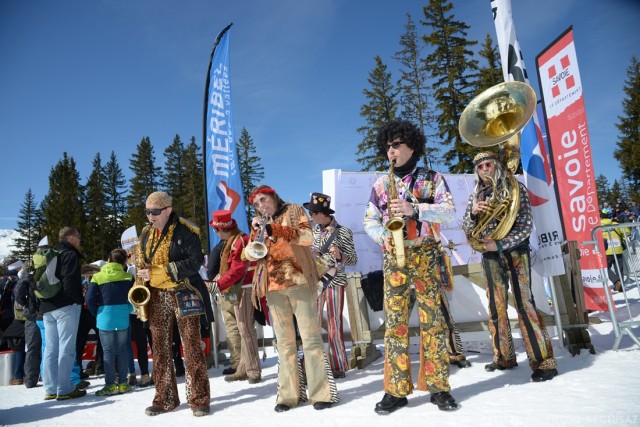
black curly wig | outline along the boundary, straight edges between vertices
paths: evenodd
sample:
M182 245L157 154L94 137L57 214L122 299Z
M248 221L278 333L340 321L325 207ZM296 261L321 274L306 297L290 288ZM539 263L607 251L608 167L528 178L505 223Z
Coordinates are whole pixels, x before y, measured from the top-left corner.
M395 138L400 137L405 144L414 151L413 155L418 158L422 157L425 153L426 138L416 125L409 121L405 120L395 119L380 128L377 137L377 142L378 153L382 156L386 157L388 143L394 140Z

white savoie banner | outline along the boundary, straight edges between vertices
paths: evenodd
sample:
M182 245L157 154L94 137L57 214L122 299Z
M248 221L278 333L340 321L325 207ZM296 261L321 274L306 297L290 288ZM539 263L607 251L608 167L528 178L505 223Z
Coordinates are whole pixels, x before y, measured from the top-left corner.
M539 124L538 115L534 112L533 118L523 130L521 136L521 157L525 183L529 193L535 230L531 237L532 244L538 247L537 256L532 262L532 266L540 275L551 276L561 275L565 273L560 246L564 239L548 157ZM520 81L528 83L529 79L527 73L512 17L510 0L492 0L491 5L496 31L505 81ZM532 2L531 7L536 7Z

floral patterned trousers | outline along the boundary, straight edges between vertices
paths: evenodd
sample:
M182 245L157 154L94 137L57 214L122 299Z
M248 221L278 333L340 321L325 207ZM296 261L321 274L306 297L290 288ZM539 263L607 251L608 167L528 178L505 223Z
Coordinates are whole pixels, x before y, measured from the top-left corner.
M446 343L447 335L447 327L440 308L441 300L441 273L439 252L435 241L418 246L405 248L406 261L404 268L397 268L394 257L388 252L384 252L384 308L386 317L384 341L385 345L384 386L385 392L396 397L404 397L412 393L413 389L409 351L410 338L408 325L411 284L413 284L417 301L420 324L420 364L417 385L417 390L427 390L432 393L450 391L448 366L449 362Z

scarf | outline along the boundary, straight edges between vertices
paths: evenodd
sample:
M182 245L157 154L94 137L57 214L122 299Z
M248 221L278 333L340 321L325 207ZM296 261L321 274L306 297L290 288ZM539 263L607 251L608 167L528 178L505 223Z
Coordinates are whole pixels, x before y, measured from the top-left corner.
M237 237L242 232L236 228L235 230L231 231L231 235L226 242L223 250L221 256L221 260L219 272L219 275L222 276L228 271L230 266L228 261L232 249Z
M403 165L394 167L394 175L395 175L402 179L403 177L412 172L416 165L419 159L415 152L414 152L411 158Z

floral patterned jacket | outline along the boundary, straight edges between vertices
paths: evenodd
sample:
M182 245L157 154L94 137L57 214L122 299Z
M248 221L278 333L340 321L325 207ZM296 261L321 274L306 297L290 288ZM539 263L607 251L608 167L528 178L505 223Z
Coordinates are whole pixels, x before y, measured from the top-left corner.
M410 218L406 218L405 239L414 241L417 245L422 240L432 238L439 241L436 228L433 223L446 223L452 221L455 217L455 206L447 184L444 178L440 173L416 166L411 174L407 174L401 179L394 175L398 197L411 202L414 208L414 213ZM364 228L368 235L379 244L383 245L385 238L390 232L383 227L389 218L387 206L387 191L389 184L389 176L385 174L377 179L373 186L363 220ZM411 221L415 224L415 235L411 235Z

